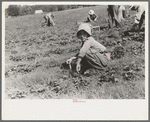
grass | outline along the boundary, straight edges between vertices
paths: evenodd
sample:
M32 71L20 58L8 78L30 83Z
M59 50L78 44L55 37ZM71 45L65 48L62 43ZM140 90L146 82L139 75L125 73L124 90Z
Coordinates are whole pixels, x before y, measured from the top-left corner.
M44 14L38 15L29 15L13 18L6 19L5 24L5 79L6 93L5 95L7 99L76 99L141 99L145 98L145 74L144 70L145 70L144 64L145 58L143 49L145 49L144 38L140 37L135 38L131 35L121 35L125 30L131 26L134 21L133 17L127 19L127 22L123 22L124 26L119 31L113 30L115 31L105 30L100 32L96 31L93 33L93 37L98 41L103 44L108 48L113 48L117 46L118 37L115 36L118 35L122 39L121 43L122 43L124 49L125 55L119 59L115 59L111 60L109 64L106 72L101 72L94 69L89 70L89 75L86 75L74 77L71 71L69 70L60 69L61 63L65 61L72 56L73 56L79 51L81 44L80 40L77 39L76 34L78 27L77 23L78 21L86 19L87 14L91 7L88 8L84 8L66 11L54 12L55 17L54 20L56 26L52 27L48 27L42 28L41 24L44 20L43 18ZM108 26L108 23L104 22L104 18L107 18L107 6L101 6L97 7L92 7L92 8L99 17L96 25L104 26ZM114 74L115 78L117 78L119 82L105 81L101 81L101 76L105 76L108 80L111 74ZM133 71L130 79L126 79L125 75L130 71L124 71L124 67L129 66ZM138 54L134 55L134 51L138 51ZM135 45L136 50L131 49ZM141 49L139 48L142 43L143 47ZM141 70L136 70L137 67L141 68ZM135 12L131 12L132 17ZM132 64L136 64L136 66L132 66ZM131 33L134 35L137 33Z

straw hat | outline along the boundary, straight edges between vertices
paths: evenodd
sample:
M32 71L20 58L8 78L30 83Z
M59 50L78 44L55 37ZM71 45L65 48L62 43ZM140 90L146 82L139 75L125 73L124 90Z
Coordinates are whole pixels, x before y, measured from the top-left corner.
M79 32L82 30L83 30L89 34L89 36L91 36L91 32L92 26L90 24L86 23L81 23L79 26L77 34L77 38L79 36Z
M89 15L93 15L94 13L93 9L92 11L91 9L88 13Z

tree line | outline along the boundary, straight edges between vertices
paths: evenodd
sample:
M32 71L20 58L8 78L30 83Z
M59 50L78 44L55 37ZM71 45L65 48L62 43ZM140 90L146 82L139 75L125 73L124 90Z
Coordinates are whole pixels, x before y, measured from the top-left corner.
M5 15L8 16L21 16L30 14L34 14L36 10L43 10L43 12L47 12L60 11L71 9L86 7L95 6L93 5L35 5L31 6L27 5L20 6L22 5L9 5L7 9L5 9Z

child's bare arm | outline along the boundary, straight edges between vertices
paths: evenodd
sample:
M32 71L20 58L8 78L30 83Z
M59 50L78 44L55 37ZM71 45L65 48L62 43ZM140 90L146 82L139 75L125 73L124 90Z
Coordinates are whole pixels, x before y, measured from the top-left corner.
M95 21L96 21L98 17L95 13L96 17L94 20Z
M76 71L79 73L81 69L81 63L80 65L82 58L80 57L79 56L77 60Z
M88 14L88 18L91 22L92 21L90 16Z
M65 62L68 64L70 64L74 58L75 59L78 57L72 57Z

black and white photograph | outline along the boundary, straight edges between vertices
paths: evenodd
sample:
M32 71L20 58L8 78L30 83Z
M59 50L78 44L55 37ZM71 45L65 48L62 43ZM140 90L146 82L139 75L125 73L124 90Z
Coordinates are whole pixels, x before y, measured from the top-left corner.
M61 106L61 101L68 100L74 105L85 106L88 102L101 101L106 100L106 102L115 100L119 101L134 101L134 100L147 102L148 98L148 66L146 60L148 57L148 26L148 2L107 2L36 2L14 2L2 2L3 7L2 11L3 19L3 33L2 50L4 59L3 60L3 79L2 83L3 89L3 100L9 101L10 103L16 101L36 101L40 100L45 101L57 101ZM141 118L147 118L148 114L144 114ZM108 102L111 107L115 103ZM145 103L143 108L147 109ZM7 110L9 109L7 105Z

